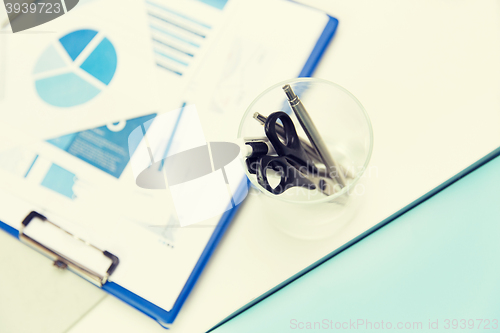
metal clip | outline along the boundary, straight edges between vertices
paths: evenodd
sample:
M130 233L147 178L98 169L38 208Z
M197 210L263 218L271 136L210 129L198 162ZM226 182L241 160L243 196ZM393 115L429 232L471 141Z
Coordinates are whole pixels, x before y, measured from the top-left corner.
M42 253L54 261L54 266L63 269L68 269L72 271L100 287L105 283L106 283L109 277L115 270L119 263L119 258L107 251L104 251L85 241L79 238L50 221L44 216L32 210L23 221L19 233L20 240ZM57 251L42 244L25 233L25 230L34 219L37 219L54 227L56 232L62 233L67 235L89 247L90 250L94 252L98 251L107 258L109 259L110 263L109 267L104 273L100 273L77 262L71 258Z

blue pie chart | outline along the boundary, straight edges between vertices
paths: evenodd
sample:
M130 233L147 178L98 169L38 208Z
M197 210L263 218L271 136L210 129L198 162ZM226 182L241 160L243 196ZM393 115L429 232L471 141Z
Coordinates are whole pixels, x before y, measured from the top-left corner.
M35 77L35 88L40 98L47 103L57 107L73 107L87 102L95 97L111 83L117 67L117 56L115 48L108 38L100 36L96 30L85 29L74 31L62 37L58 41L59 45L51 45L42 53L35 66L33 73Z

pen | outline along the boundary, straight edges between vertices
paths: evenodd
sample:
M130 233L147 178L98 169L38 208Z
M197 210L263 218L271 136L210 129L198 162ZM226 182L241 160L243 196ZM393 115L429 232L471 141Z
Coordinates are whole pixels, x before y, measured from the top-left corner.
M315 148L314 148L304 139L300 138L300 142L306 152L309 156L309 157L318 162L323 163L320 157ZM255 111L253 118L257 120L261 125L264 125L267 119L267 117ZM276 126L276 130L279 137L283 140L285 140L285 133L284 129L282 125L277 123ZM340 169L346 177L351 178L349 179L354 179L355 177L349 169L347 169L341 165L339 165ZM326 170L321 170L319 167L319 173L326 176Z
M282 87L288 99L290 106L307 136L309 140L316 150L327 170L329 175L332 175L342 189L346 183L345 177L337 165L332 158L326 146L308 113L298 96L295 95L290 85L286 85Z
M265 155L271 155L276 154L276 153L272 144L267 140L263 138L261 139L250 139L252 140L245 139L246 154L245 154L247 158Z

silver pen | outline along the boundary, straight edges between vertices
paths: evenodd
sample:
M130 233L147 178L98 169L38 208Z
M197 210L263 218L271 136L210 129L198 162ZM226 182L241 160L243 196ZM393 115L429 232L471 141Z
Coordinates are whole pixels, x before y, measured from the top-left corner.
M299 98L295 94L289 84L282 87L287 97L290 105L298 120L309 140L316 150L327 170L329 175L333 177L342 189L347 184L344 176L339 167L332 158L319 132L315 126L307 111Z

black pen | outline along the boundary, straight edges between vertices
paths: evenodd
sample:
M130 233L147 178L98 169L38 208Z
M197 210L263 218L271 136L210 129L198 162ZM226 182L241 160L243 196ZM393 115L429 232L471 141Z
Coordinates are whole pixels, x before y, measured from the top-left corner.
M245 157L249 158L258 156L267 155L272 155L276 154L273 145L265 138L258 139L245 139L245 144L246 150Z

